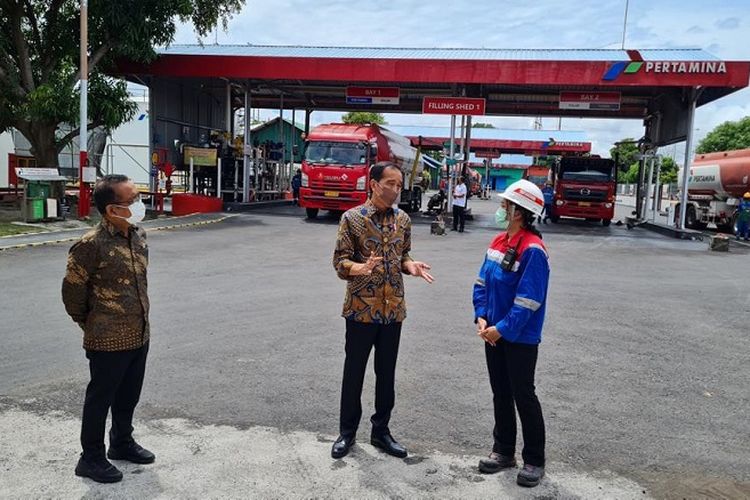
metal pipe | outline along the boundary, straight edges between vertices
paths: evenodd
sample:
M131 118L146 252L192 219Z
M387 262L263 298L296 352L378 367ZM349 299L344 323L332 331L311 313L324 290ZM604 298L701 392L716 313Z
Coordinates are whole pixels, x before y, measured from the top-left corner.
M243 174L242 172L243 181L242 202L247 203L249 200L249 168L252 155L252 151L250 126L251 98L249 88L250 83L248 81L245 87L244 100L244 114L243 118L244 122L243 159Z
M688 182L691 162L693 135L694 119L697 95L696 89L691 89L687 112L687 127L685 153L685 158L683 170L681 192L680 214L679 221L679 228L684 230L687 210L688 196Z
M447 185L448 191L447 195L448 205L447 209L451 209L453 200L453 196L452 187L453 189L452 174L453 163L455 160L454 156L455 154L455 149L456 115L451 115L450 137L449 156L448 161L446 161L446 172L448 176L448 181Z
M189 176L190 174L189 183L189 192L194 193L194 160L192 156L191 155L189 166L190 164Z
M652 210L652 221L656 222L656 216L657 212L660 208L661 202L661 187L660 182L661 160L661 156L657 156L656 161L656 171L654 183L654 194Z
M220 157L218 158L217 159L217 189L216 187L217 198L221 199L221 191L222 169L222 162Z

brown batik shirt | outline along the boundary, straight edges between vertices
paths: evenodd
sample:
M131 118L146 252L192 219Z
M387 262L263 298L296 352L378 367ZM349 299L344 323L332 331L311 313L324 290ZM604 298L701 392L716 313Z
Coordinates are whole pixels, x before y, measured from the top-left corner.
M411 222L409 216L401 210L391 208L379 212L369 199L367 202L344 213L339 226L336 246L333 257L333 265L339 277L347 281L347 286L342 316L358 322L383 324L403 321L406 316L406 304L404 298L403 263L412 259L409 255L411 247ZM371 275L349 276L349 270L354 263L365 263L371 254L384 259L373 269Z
M148 250L145 231L141 228L131 227L127 235L120 232L104 218L100 225L85 235L70 249L65 277L62 286L62 297L67 312L75 322L80 325L84 333L83 346L85 350L102 351L117 351L137 349L149 341L150 329L148 318L149 302L147 291Z

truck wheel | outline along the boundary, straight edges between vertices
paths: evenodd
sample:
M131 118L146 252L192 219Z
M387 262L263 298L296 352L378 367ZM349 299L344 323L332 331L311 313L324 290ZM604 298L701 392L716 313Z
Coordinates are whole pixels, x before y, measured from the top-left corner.
M611 219L602 219L602 224L605 228L606 227L610 226L611 222Z
M318 209L316 208L306 208L306 215L308 219L316 219L318 214Z
M697 230L705 230L708 224L698 221L696 214L695 207L691 205L687 207L685 224L687 228Z

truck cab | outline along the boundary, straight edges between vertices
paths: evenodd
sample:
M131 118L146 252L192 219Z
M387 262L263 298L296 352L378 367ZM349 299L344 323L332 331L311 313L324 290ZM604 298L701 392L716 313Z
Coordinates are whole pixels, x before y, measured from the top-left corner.
M418 209L421 204L421 189L412 181L422 170L422 164L416 152L407 139L374 124L328 124L316 127L308 134L301 172L300 204L306 211L307 218L315 218L320 210L342 212L365 202L368 196L370 166L380 161L391 161L404 172L404 191L402 191L399 205L406 209Z
M583 218L592 221L599 221L605 226L609 226L614 215L616 188L616 169L614 160L595 157L565 157L560 159L553 170L554 198L550 217L553 222L557 222L560 217Z

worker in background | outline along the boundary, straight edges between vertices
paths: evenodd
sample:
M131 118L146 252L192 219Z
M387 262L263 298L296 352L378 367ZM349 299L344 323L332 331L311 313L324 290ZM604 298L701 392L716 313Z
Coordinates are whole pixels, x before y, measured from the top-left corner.
M292 178L291 183L293 194L294 204L299 206L299 197L301 185L302 184L301 179L301 170L297 169L295 174Z
M750 192L746 192L743 196L743 198L740 202L737 211L737 230L736 239L744 238L745 242L750 240Z
M529 487L537 486L544 475L545 457L545 428L541 406L535 392L535 370L545 314L549 273L548 256L540 234L533 225L535 218L543 211L543 195L538 187L526 179L512 184L500 195L503 199L496 215L496 223L507 231L501 233L491 242L473 289L473 301L478 335L485 344L485 352L494 406L494 444L489 457L480 461L479 470L484 473L493 473L516 466L516 409L521 421L524 446L522 452L524 466L517 474L517 484Z
M362 412L361 395L366 368L371 350L375 349L375 412L370 419L372 424L371 444L396 457L407 457L407 450L392 437L389 427L390 417L395 402L394 379L402 323L406 316L404 296L403 274L420 277L429 283L433 282L428 265L411 259L411 221L406 213L393 207L403 188L403 177L400 169L392 162L378 162L370 170L370 183L371 197L364 204L348 210L341 217L333 259L333 266L340 278L348 282L342 315L346 322L345 357L340 410L340 434L333 445L331 455L337 459L346 456L354 443Z
M465 218L465 211L467 203L467 188L464 182L463 176L458 176L457 183L453 191L453 224L452 231L464 232Z
M546 224L547 219L549 219L553 201L554 193L552 186L550 182L545 182L544 188L542 190L544 197L544 204L543 217L541 216L538 217L538 222Z
M83 451L74 473L101 483L119 482L124 475L106 458L141 464L154 463L155 455L142 447L133 439L133 415L140 398L149 347L150 330L147 285L148 250L145 231L136 225L144 219L146 209L135 186L125 175L107 175L97 182L93 194L94 201L102 217L101 223L75 243L70 250L62 290L62 297L67 313L83 330L83 346L89 361L90 381L86 390L82 418L81 441ZM111 410L112 419L108 451L105 456L104 434L108 414Z

